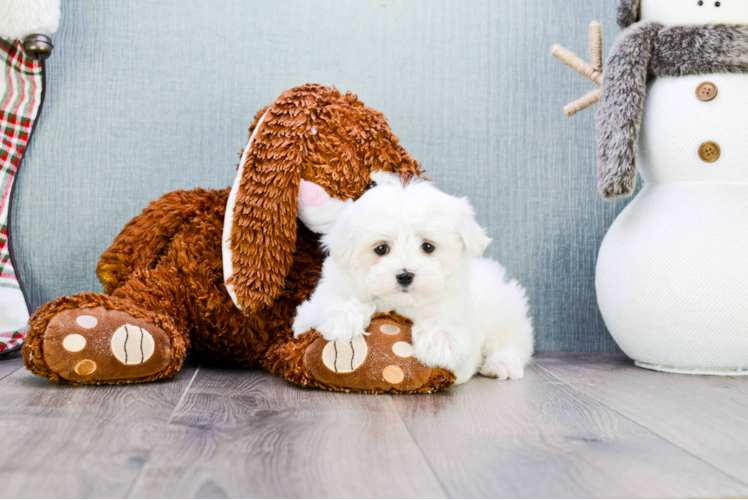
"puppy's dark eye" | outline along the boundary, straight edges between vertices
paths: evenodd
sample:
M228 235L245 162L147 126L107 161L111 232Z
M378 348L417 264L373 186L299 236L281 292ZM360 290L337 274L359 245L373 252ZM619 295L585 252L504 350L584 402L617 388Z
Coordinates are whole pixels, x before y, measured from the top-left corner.
M388 245L383 244L375 248L375 253L381 256L386 255L389 251L389 249Z
M371 183L366 186L366 190L369 190L377 186L377 183L375 181L371 181Z
M424 242L421 247L424 252L428 254L432 253L435 249L435 247L432 243Z

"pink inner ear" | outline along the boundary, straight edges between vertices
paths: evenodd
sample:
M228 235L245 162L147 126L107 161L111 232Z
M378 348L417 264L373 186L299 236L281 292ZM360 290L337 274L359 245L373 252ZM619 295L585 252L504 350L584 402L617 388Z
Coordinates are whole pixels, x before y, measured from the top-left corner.
M299 190L299 200L303 206L319 207L325 205L331 198L323 188L316 184L302 179Z

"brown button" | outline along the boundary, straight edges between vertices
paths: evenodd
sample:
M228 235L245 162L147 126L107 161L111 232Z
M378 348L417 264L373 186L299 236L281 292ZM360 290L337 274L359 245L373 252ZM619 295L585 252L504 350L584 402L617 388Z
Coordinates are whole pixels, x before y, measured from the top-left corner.
M712 163L716 161L720 158L721 152L719 145L711 141L709 141L702 144L699 149L699 156L703 161L708 163Z
M717 96L718 92L717 86L710 82L703 82L697 87L696 94L699 100L706 102L713 100Z

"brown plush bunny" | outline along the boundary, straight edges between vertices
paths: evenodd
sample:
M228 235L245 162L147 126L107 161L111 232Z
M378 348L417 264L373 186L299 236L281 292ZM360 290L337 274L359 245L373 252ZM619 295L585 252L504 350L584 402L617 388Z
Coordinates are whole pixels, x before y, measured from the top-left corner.
M31 371L52 381L73 384L114 384L151 381L175 375L188 353L198 359L266 368L302 385L359 392L425 392L450 387L455 377L448 371L430 368L393 352L393 341L409 341L410 321L392 313L374 318L365 345L329 346L314 330L294 340L290 326L297 306L309 297L319 278L323 257L316 234L297 221L301 179L322 187L329 196L339 200L356 199L367 189L372 171L396 172L405 178L422 174L419 167L399 144L382 114L365 107L355 95L312 84L285 91L273 104L257 113L233 189L169 192L128 223L103 256L96 270L107 294L84 293L56 299L40 308L30 320L31 329L24 347L24 361ZM344 351L351 353L347 366L334 355Z

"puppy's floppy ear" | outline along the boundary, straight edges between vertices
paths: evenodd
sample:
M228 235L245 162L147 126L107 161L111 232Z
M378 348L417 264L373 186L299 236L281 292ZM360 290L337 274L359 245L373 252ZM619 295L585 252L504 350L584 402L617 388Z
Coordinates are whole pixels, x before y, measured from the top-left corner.
M323 249L327 251L337 264L343 267L349 267L356 250L356 244L354 226L352 222L352 215L349 203L340 213L339 212L329 231L323 235L321 240Z
M485 230L479 225L475 219L475 212L467 200L463 198L458 200L459 205L457 211L458 215L457 224L458 233L469 253L475 256L481 256L492 240L486 234Z
M297 235L298 198L304 150L307 146L309 113L304 104L306 96L303 87L284 92L273 105L259 113L248 144L243 154L237 179L229 197L224 229L224 280L228 291L236 305L248 314L271 305L284 288L286 277L292 265Z

